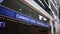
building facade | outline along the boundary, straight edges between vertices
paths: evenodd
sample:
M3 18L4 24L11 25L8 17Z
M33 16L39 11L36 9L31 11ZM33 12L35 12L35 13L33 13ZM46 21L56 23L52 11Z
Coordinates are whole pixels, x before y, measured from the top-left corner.
M57 28L58 23L59 25L58 20L59 18L58 17L59 11L58 13L57 5L55 0L4 0L0 2L0 22L4 22L5 24L5 28L1 28L1 30L4 30L0 32L2 33L3 31L4 33L9 34L57 34L58 31ZM5 32L5 31L6 31L7 32Z
M49 19L50 19L49 22L50 20L49 24L51 25L51 34L55 34L59 34L59 30L58 28L60 24L59 21L59 14L58 7L59 9L58 4L58 2L56 2L60 0L21 0L22 2L29 6L33 9L35 10L40 14L44 16ZM57 28L57 26L58 26L58 27ZM57 33L57 32L58 32L58 33Z

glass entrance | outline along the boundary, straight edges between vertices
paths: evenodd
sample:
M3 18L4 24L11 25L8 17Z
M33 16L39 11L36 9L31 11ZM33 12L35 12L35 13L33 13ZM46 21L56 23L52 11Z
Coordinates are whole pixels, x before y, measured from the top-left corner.
M44 28L40 28L39 33L40 34L48 34L48 32L49 30Z
M4 20L0 19L0 21L5 22L5 28L0 28L0 33L5 34L48 34L48 30L44 28L32 25L23 24L16 22L11 21L3 19Z

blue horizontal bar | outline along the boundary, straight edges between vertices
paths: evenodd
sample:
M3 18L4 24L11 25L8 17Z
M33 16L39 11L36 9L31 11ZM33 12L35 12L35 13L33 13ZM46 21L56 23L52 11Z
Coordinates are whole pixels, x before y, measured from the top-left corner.
M41 26L47 28L51 29L51 26L47 24L45 24L45 23L38 20L24 15L20 13L18 13L14 11L4 7L0 6L0 15L2 15L13 18L24 21L33 25Z

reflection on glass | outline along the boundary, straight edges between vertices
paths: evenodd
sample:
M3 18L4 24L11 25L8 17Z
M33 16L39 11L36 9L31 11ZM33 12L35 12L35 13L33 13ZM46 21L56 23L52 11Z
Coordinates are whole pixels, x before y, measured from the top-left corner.
M0 22L0 27L5 27L5 22Z

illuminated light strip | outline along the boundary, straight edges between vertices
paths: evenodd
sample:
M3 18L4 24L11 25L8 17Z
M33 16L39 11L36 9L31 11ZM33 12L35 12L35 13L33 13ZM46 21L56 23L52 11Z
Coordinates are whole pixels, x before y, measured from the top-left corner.
M50 25L44 23L36 19L26 16L20 13L15 12L9 9L5 8L1 6L0 7L0 14L8 17L14 18L20 20L25 21L33 25L41 26L47 28L51 29Z
M41 0L38 0L41 4L45 7Z

